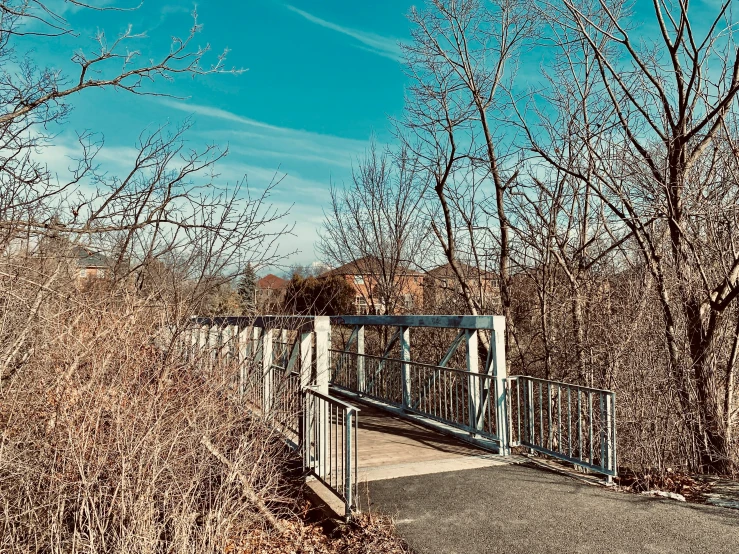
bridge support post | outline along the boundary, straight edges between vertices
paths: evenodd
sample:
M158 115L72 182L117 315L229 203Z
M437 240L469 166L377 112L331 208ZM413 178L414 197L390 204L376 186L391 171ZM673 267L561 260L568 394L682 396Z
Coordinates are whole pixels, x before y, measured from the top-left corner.
M534 392L534 382L529 379L524 379L524 383L526 384L525 396L526 402L527 423L526 427L527 431L527 439L530 444L535 444L535 415ZM534 448L529 448L529 453L534 455L535 451ZM582 436L579 432L577 436Z
M316 371L314 384L317 391L323 394L328 394L329 381L330 375L329 353L330 345L330 320L328 316L316 316L314 322L316 367Z
M410 332L409 327L400 327L399 340L400 338L401 360L401 378L402 404L403 410L411 408L411 385L410 366L408 362L410 362Z
M196 327L191 330L190 335L190 351L188 356L188 360L192 362L198 359L198 347L200 328Z
M478 416L480 412L481 400L481 385L479 376L478 345L478 337L477 330L471 329L465 330L466 340L466 353L468 377L468 391L469 427L470 433L474 436L479 429L479 420Z
M311 384L312 374L313 337L311 332L302 332L300 335L300 344L299 348L300 354L300 389L301 391Z
M214 324L209 327L208 334L208 360L209 365L208 369L211 373L214 372L218 355L219 330L218 325Z
M315 340L315 374L314 387L320 394L329 395L330 365L329 361L330 339L330 318L326 316L316 316L313 324ZM331 470L331 462L330 443L332 423L328 402L322 401L317 403L316 409L320 411L315 420L319 422L317 431L318 437L318 466L323 474L328 474Z
M501 316L493 316L493 332L491 337L491 341L493 368L493 374L495 382L496 415L497 425L497 433L500 443L499 453L504 456L510 455L509 421L508 410L508 398L506 386L507 372L507 367L505 355L505 328L506 324L505 317Z
M269 416L272 410L273 400L273 371L272 369L273 329L264 329L262 334L261 343L261 361L263 385L263 390L262 413L265 418Z
M600 421L601 427L601 465L608 471L613 472L615 465L615 445L612 426L613 426L612 411L613 407L611 394L600 395L601 413L601 417ZM606 484L612 484L613 480L611 475L606 475Z
M357 392L364 394L366 390L365 359L364 360L365 348L365 326L357 326Z
M303 392L311 384L312 376L313 336L312 332L306 332L304 331L300 333L299 341L299 393L300 395L299 402L304 403L299 411L299 421L298 428L300 431L299 441L302 446L302 450L304 459L303 464L304 467L310 467L311 459L311 439L315 422L315 416L314 411L315 403L306 397Z
M251 327L251 339L250 344L249 354L255 362L261 360L261 348L259 344L260 333L260 329L257 327Z
M198 349L199 363L200 369L202 372L205 368L206 361L208 353L207 348L209 327L203 325L199 327L198 334Z
M249 364L249 357L250 335L251 327L243 327L238 334L238 342L237 359L239 371L239 396L242 400L246 390L247 373Z
M231 351L233 338L235 335L232 325L226 325L220 329L219 365L221 370L227 369L229 361L231 357Z
M282 354L280 361L280 365L286 369L287 369L289 358L288 331L287 329L283 328L280 333L280 351Z

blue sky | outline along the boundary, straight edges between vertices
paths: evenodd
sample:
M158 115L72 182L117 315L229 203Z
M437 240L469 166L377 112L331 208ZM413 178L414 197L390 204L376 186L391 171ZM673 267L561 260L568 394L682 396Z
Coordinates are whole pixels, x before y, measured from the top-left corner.
M188 98L182 100L142 97L111 91L89 91L73 99L74 110L68 124L46 154L51 167L66 168L66 157L73 155L74 133L90 130L105 134L105 148L100 159L112 172L125 170L140 132L167 122L177 123L192 115L195 124L188 138L196 146L212 142L229 145L231 155L219 165L222 178L233 183L246 174L251 188L263 188L277 172L286 175L272 198L279 207L293 206L289 220L296 223L295 236L284 240L283 251L300 250L289 261L307 264L315 259L313 245L328 195L329 183L348 180L353 162L363 153L372 134L381 142L391 140L388 116L399 115L403 107L405 79L397 42L409 37L409 25L405 17L412 4L390 0L377 2L303 1L237 1L209 0L196 6L203 29L196 42L200 45L211 44L214 54L230 48L227 65L248 70L240 75L219 75L178 79L172 84L161 82L158 89ZM92 48L95 32L103 29L110 42L130 24L134 32L145 32L147 37L130 44L145 54L167 51L170 35L185 36L191 24L192 3L148 0L137 10L125 12L90 12L55 3L80 36L40 41L28 39L20 47L34 50L37 62L56 69L73 70L70 59L76 47Z
M230 146L230 156L218 166L223 182L235 183L246 175L252 189L264 188L276 175L284 177L271 200L281 209L291 208L287 223L295 224L294 235L283 240L282 253L298 252L290 256L286 263L310 263L316 259L313 247L327 201L330 183L349 180L352 167L374 134L379 144L392 140L388 117L402 114L406 81L398 41L409 40L410 28L406 15L412 4L404 0L346 1L331 0L245 1L208 0L196 5L203 30L196 40L199 45L211 44L214 55L226 48L230 49L226 65L248 70L239 75L214 75L159 83L157 90L185 97L179 100L137 96L113 91L88 91L72 100L75 109L63 131L56 137L54 147L43 152L50 166L62 170L74 154L75 132L93 131L105 134L105 147L98 160L111 172L125 172L140 133L168 122L177 124L192 116L195 125L188 136L194 147L212 143ZM145 0L138 10L102 12L73 8L62 0L48 0L51 7L66 17L79 36L45 40L25 39L18 49L33 49L37 63L65 71L75 71L70 59L76 48L92 49L96 32L103 30L110 42L131 24L133 32L146 33L146 37L129 43L146 57L167 51L171 35L185 36L190 28L193 2ZM519 71L526 74L525 87L533 84L545 58L541 51L530 52ZM652 13L641 21L645 37L656 33ZM706 0L694 6L694 13L715 9L714 0ZM637 12L651 12L651 2L639 0ZM115 0L115 6L137 5L138 0ZM96 0L98 4L111 4L114 0Z

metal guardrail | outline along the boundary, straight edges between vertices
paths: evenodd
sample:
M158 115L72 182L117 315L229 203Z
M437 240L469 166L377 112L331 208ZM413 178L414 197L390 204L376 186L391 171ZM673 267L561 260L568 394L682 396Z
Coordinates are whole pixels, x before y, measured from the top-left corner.
M359 409L345 402L307 387L303 392L303 466L344 501L346 516L354 510L357 496L357 430Z
M617 474L615 395L612 391L523 376L512 376L507 379L508 391L508 405L511 427L511 446L524 446L530 449L574 464L605 475L608 481Z
M227 380L232 391L244 402L244 406L280 431L301 453L303 468L322 482L345 503L347 519L355 507L357 488L357 440L358 408L316 390L323 378L323 386L327 388L327 371L320 368L318 363L328 364L327 356L320 357L315 333L311 333L307 318L297 319L301 326L298 332L273 327L261 328L254 325L255 321L274 322L267 317L249 321L245 318L198 318L182 337L181 346L184 354L208 375L220 375Z
M332 363L336 369L332 374L331 384L353 391L395 406L402 407L403 403L402 392L401 360L382 358L378 356L362 355L356 353L331 349Z
M335 370L332 376L332 384L439 422L500 442L495 403L495 378L489 375L417 362L344 351L333 349L331 353ZM408 393L404 402L402 368L407 368L406 388Z
M502 455L510 454L510 446L522 446L605 475L608 481L617 474L615 392L525 376L506 377L502 318L457 316L412 317L390 316L348 316L331 319L333 323L355 325L345 350L330 349L330 330L327 317L293 317L296 327L288 333L277 325L283 321L270 316L248 321L243 318L199 318L182 343L188 357L205 370L223 377L234 367L234 388L245 401L303 447L303 465L343 500L349 516L356 494L356 436L358 409L325 393L330 372L332 385L367 396L421 416L496 441ZM410 360L409 328L414 325L445 328L457 324L461 330L437 366ZM364 353L364 325L381 325L385 320L400 326L382 357ZM482 372L477 372L477 328L493 328L493 348ZM460 342L466 341L468 370L445 367ZM388 356L394 339L400 348L401 359ZM348 349L353 344L358 352Z
M494 397L495 379L490 375L469 372L464 370L416 363L410 363L411 389L411 411L455 427L469 431L473 435L480 435L499 442L498 430Z

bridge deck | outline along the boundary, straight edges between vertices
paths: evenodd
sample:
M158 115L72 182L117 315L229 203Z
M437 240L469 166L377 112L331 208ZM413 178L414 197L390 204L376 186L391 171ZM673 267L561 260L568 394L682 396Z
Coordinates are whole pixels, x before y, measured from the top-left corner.
M509 465L524 460L516 456L503 457L455 437L414 422L355 398L346 399L359 408L357 446L358 450L357 463L358 504L366 509L370 482L467 470ZM308 483L314 493L338 515L343 514L343 504L320 482L313 480ZM332 434L336 433L335 422L330 429Z
M360 407L358 441L358 463L359 483L401 477L492 466L511 463L516 457L511 457L504 459L486 450L399 417L371 405L361 403Z

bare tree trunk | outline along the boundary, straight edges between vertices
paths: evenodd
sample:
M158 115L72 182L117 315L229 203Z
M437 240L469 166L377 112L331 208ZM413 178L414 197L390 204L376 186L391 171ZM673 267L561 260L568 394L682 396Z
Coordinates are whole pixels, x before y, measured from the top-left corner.
M734 329L731 352L727 363L724 387L724 424L726 440L726 447L730 450L733 446L734 442L733 429L733 421L735 409L734 402L735 369L739 356L739 312L736 316L736 325Z

